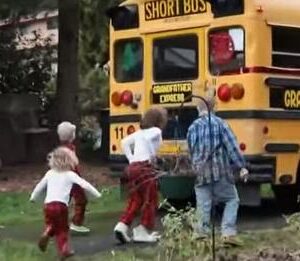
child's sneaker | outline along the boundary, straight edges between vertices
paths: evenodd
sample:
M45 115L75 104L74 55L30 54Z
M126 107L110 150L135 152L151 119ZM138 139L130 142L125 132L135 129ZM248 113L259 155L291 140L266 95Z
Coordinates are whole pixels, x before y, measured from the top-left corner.
M115 236L117 240L118 240L123 244L130 242L131 240L130 236L128 234L129 228L126 224L122 222L118 222L114 229Z
M84 226L78 226L72 223L70 225L70 230L78 233L89 233L90 231L90 229Z
M46 234L43 234L40 239L38 243L38 248L39 246L40 251L45 252L47 248L50 237Z
M63 261L73 256L74 256L75 252L71 250L72 251L69 251L65 253L60 257L60 261Z
M160 234L159 236L158 232L154 232L150 234L149 233L146 228L142 225L140 225L133 229L133 241L136 242L145 242L152 243L157 242L160 238Z

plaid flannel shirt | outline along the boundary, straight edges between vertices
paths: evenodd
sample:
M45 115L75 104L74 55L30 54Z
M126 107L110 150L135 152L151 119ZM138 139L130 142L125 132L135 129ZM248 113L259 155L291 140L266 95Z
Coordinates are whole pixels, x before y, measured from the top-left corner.
M213 114L211 114L212 140L212 151L210 148L210 137L208 115L204 115L195 120L188 129L187 138L188 146L191 157L192 166L197 175L197 185L201 185L211 183L211 179L218 181L222 175L226 175L229 179L233 180L233 172L238 169L245 167L246 163L244 158L239 149L237 141L235 136L227 123L220 118ZM213 173L210 173L212 169Z

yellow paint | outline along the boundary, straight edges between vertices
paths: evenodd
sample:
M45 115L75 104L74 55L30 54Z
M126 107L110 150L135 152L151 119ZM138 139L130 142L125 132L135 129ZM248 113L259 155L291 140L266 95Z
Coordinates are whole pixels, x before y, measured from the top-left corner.
M271 25L278 25L300 27L300 0L245 0L245 14L214 19L209 4L205 5L203 0L164 0L160 1L146 0L129 0L122 4L139 4L139 28L135 29L115 31L111 28L110 33L110 56L112 63L110 82L110 92L129 90L142 96L137 110L125 105L117 106L110 106L112 116L136 114L142 114L153 105L151 99L151 91L160 94L160 103L167 107L177 107L183 99L182 93L173 90L189 81L194 95L203 95L206 89L211 85L219 86L223 83L233 84L238 82L244 86L245 94L241 100L232 99L228 102L217 101L217 110L221 111L258 110L270 110L269 103L270 88L264 84L267 77L275 77L300 79L300 76L285 76L276 74L260 73L252 73L223 76L215 76L211 74L209 69L208 34L210 30L224 27L239 26L244 29L245 39L245 67L261 66L266 67L271 67L272 61L272 44ZM169 82L157 82L152 78L154 65L152 60L153 48L153 41L158 38L171 37L178 35L197 35L199 44L199 75L198 79ZM265 150L265 145L269 143L291 143L300 144L300 120L285 120L233 119L228 121L237 136L238 141L246 144L246 155L268 155ZM132 83L117 83L113 78L114 45L117 40L127 38L140 38L144 45L144 76L141 81ZM276 156L276 183L280 176L286 174L292 174L295 182L299 159L299 153L291 153L287 154L270 154ZM186 142L166 141L160 150L162 154L172 154L187 153ZM286 108L295 109L300 109L300 92L291 88L284 92L284 101ZM116 144L118 150L113 154L121 154L119 142L112 133L117 124L112 124L111 129L111 144ZM198 100L194 99L186 105L191 106L196 104ZM269 130L269 134L263 134L263 129L266 125ZM132 123L124 123L118 126L127 126ZM179 103L165 103L170 101ZM262 12L257 12L261 8Z

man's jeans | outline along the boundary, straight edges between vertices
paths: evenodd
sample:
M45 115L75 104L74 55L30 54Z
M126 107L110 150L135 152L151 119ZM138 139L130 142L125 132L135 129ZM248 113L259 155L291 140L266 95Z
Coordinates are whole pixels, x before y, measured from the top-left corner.
M221 230L222 236L229 236L236 235L236 227L237 215L239 204L239 199L237 191L235 185L229 182L224 176L218 181L212 184L198 185L195 186L196 199L197 203L197 210L199 219L199 223L197 228L198 232L202 234L206 234L210 232L210 222L212 206L212 197L214 197L214 203L225 203L221 226ZM212 192L212 186L213 188L213 195Z

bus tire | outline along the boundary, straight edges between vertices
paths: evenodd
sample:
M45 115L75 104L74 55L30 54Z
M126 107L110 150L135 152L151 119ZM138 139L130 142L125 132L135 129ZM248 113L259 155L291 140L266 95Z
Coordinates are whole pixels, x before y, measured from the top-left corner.
M299 190L298 185L293 184L295 185L273 185L273 190L277 204L281 211L285 214L293 213L299 211L299 204L298 200Z

